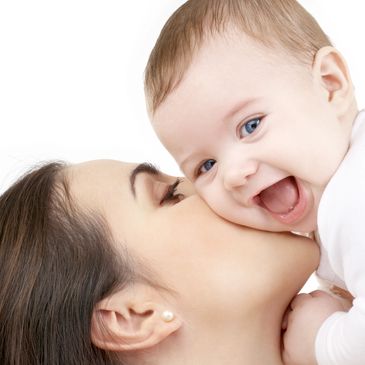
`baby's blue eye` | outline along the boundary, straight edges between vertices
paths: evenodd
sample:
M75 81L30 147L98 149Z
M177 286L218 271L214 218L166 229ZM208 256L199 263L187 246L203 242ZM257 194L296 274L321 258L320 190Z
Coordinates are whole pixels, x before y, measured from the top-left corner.
M208 172L211 168L212 169L216 162L214 159L210 159L208 160L207 160L200 166L198 171L198 175L201 174Z
M262 117L257 117L255 118L250 120L240 126L239 131L239 137L242 138L247 136L253 133L259 125L261 122Z

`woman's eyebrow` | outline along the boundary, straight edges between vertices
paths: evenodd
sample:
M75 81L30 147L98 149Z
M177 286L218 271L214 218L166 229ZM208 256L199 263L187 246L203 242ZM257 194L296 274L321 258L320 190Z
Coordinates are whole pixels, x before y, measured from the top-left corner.
M130 179L130 186L132 193L135 198L136 195L135 185L136 177L141 173L145 173L151 175L159 175L160 171L157 167L150 163L144 162L138 165L131 171L129 181Z

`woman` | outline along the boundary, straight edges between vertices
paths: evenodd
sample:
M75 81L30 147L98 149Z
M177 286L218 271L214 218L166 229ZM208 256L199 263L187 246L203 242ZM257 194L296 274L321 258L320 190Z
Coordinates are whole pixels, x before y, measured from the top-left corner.
M204 365L281 364L280 339L282 318L290 301L314 270L318 262L318 249L311 240L287 234L267 233L236 226L218 217L195 195L189 183L163 174L148 164L135 165L111 161L95 161L71 166L55 163L46 165L28 174L2 195L0 203L0 364L99 364Z

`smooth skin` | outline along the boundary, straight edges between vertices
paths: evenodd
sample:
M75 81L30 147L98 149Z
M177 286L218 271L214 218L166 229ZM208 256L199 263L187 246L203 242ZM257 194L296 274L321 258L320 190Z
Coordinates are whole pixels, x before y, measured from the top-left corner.
M139 174L132 173L137 165L111 161L93 161L69 167L67 171L72 196L82 209L100 212L106 220L121 252L127 248L131 255L149 267L151 274L162 285L169 288L168 292L142 283L131 285L113 294L98 304L93 319L92 339L97 346L122 353L128 364L140 364L147 360L149 364L168 365L184 364L239 365L246 363L253 365L281 365L281 325L283 316L289 303L318 265L319 255L317 245L309 239L286 233L269 233L250 229L230 223L213 213L203 201L195 194L193 186L186 179L180 184L174 194L184 194L166 201L166 193L177 178L158 173L152 173L139 166ZM171 322L164 321L160 315L166 310L173 312L175 316ZM130 174L135 176L132 188Z

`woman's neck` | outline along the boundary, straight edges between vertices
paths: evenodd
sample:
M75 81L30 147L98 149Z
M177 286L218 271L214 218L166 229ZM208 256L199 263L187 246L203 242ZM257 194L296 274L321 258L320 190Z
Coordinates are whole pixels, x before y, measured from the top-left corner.
M136 358L135 354L131 357L132 360L127 364L138 364L145 363L156 365L200 365L204 364L215 365L244 365L242 364L259 365L267 364L274 365L284 365L281 359L280 344L280 329L281 325L280 321L274 318L279 318L271 312L271 314L260 318L247 318L244 324L234 324L223 327L217 324L206 330L206 328L191 328L187 325L177 333L164 341L158 346L150 350L145 352Z

